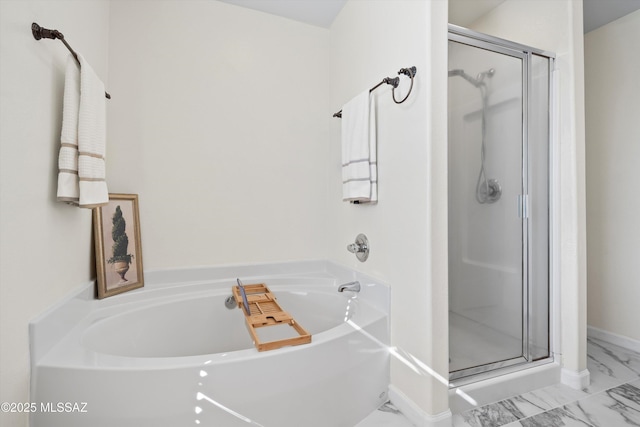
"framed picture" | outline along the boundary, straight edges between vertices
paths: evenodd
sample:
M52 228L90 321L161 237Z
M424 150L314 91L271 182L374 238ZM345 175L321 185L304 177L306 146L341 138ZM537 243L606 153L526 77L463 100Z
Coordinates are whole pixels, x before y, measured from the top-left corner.
M95 243L96 261L97 287L98 298L101 299L144 286L138 200L138 196L134 194L109 194L109 201L107 205L99 207L93 209L93 223Z

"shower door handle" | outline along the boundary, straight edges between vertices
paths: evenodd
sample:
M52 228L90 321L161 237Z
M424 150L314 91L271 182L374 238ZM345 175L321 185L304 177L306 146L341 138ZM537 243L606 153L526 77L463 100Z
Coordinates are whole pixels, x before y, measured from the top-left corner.
M528 219L529 217L529 199L528 194L523 194L525 195L518 195L518 216L522 219Z

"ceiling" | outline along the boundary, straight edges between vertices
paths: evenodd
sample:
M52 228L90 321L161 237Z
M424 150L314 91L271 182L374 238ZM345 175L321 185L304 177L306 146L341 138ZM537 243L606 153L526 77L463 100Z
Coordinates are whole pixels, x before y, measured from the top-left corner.
M264 12L321 27L329 28L336 17L348 0L219 0L224 2ZM586 33L619 18L640 8L640 0L583 0L584 24L584 32ZM450 0L450 21L463 26L468 25L481 16L499 5L506 0Z
M583 0L583 19L584 33L587 33L634 11L640 9L640 0ZM505 1L506 0L449 0L449 21L458 25L467 26L474 22L477 19Z
M586 33L628 14L636 10L640 9L640 0L583 0L584 24L584 32Z
M329 28L336 17L348 0L219 0L224 2L280 16L320 27Z

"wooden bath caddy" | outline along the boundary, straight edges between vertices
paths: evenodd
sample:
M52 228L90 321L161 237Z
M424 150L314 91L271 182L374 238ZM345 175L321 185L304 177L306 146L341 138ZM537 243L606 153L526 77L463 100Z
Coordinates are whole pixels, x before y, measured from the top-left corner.
M246 306L240 287L236 285L232 287L233 296L239 308L241 308L245 317L247 327L250 334L258 351L263 351L272 350L286 346L305 344L311 342L311 335L299 324L295 320L292 316L281 308L277 302L276 298L265 284L252 284L243 286L247 304ZM264 342L261 341L256 330L260 328L276 326L285 326L287 325L292 328L298 336L290 337Z

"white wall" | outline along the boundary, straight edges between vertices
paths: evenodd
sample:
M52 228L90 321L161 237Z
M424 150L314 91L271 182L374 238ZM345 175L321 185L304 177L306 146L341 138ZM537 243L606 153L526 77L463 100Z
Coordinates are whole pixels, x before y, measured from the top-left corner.
M392 100L390 87L385 85L375 91L377 102L379 202L375 205L353 205L342 201L341 184L340 119L331 122L329 194L327 203L331 221L328 255L338 262L386 280L392 287L392 346L409 353L442 378L448 378L446 190L446 26L447 2L387 1L352 1L348 2L331 27L330 64L332 113L362 91L367 90L387 76L394 77L400 68L415 65L418 71L413 92L405 103L397 106ZM392 358L392 385L430 417L448 411L447 387L426 370L413 370L396 358ZM345 249L361 231L369 237L371 249L369 259L363 264Z
M109 165L118 165L109 171L112 190L140 193L145 268L328 257L332 253L336 260L386 279L398 287L393 324L397 344L447 374L446 334L431 337L432 323L447 324L438 310L425 310L437 288L428 287L437 268L429 268L429 232L430 204L425 196L429 189L429 162L443 163L430 155L429 98L426 90L429 80L430 5L424 2L349 2L330 31L216 2L113 2L110 53L112 104ZM404 66L417 65L420 74L415 93L407 103L396 107L385 87L380 102L380 203L374 207L354 207L340 202L339 121L331 117L350 97ZM430 397L435 386L416 377L411 369L394 366L395 383L434 414L446 409L446 388L441 386L439 401ZM361 265L344 248L361 230L369 234L374 250L368 263ZM442 41L446 35L446 15L439 13ZM376 30L382 25L395 30L382 33ZM407 325L421 325L410 333ZM442 129L439 143L447 141Z
M91 211L56 203L57 156L62 114L62 99L66 58L70 54L60 41L48 40L35 41L31 33L31 23L36 22L45 27L60 30L76 50L84 55L108 86L107 61L109 6L108 1L0 1L0 306L0 402L28 402L29 371L28 322L75 288L88 282L94 274L92 264ZM0 413L0 424L7 427L27 425L27 415Z
M328 144L326 131L330 116L327 67L328 30L216 1L116 1L111 3L110 62L110 90L112 95L109 131L108 181L111 191L139 193L144 268L151 269L247 262L326 258L326 192Z
M638 224L640 201L638 194L640 147L640 81L637 74L640 69L640 56L635 54L640 36L640 10L585 34L586 136L588 263L588 324L599 329L640 341L640 313L638 309L640 302L640 274L637 269L640 258L640 228Z
M399 346L447 377L447 333L431 333L446 323L446 248L441 252L441 242L446 242L446 143L446 4L408 1L348 2L330 31L217 2L176 1L150 2L112 2L110 44L110 89L113 96L110 123L109 181L112 191L139 192L145 269L208 264L317 258L331 258L387 280L394 285L393 341ZM380 88L380 170L380 203L376 206L352 206L341 202L339 120L330 117L350 98L401 67L416 65L420 73L413 96L403 105L394 105L387 88ZM394 362L393 383L432 415L447 410L447 387L432 378L420 377L399 362ZM361 230L370 235L373 252L367 264L359 264L345 248ZM433 91L428 90L434 65L442 80ZM444 171L444 180L431 181L430 172ZM432 44L437 46L440 60L431 62Z
M584 130L584 74L582 32L582 0L507 0L470 26L474 30L556 53L557 59L559 125L556 152L559 165L559 174L556 178L557 198L560 202L557 208L559 242L555 264L559 269L561 328L561 350L563 366L575 376L586 374L586 248Z

